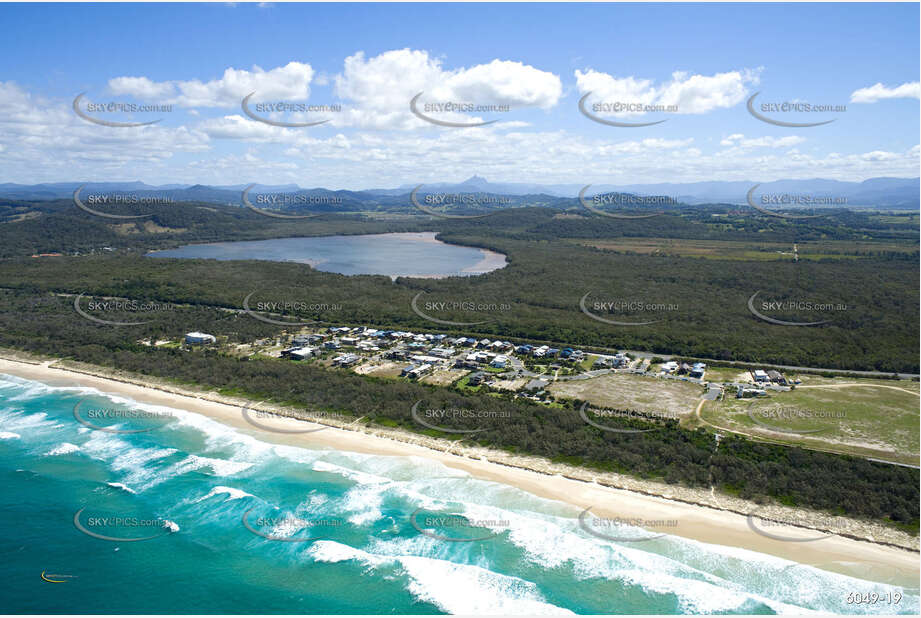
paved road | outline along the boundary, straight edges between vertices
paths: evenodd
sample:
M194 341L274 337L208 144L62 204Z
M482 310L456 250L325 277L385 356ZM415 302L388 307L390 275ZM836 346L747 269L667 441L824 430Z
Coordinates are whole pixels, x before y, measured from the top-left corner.
M659 357L668 360L678 357L687 358L712 364L730 366L749 365L757 365L764 368L778 369L788 371L804 371L859 375L869 377L885 377L896 375L901 379L907 379L920 378L921 374L900 373L872 371L796 366L740 361L731 361L651 352L627 350L628 354L634 357L645 358ZM245 310L212 305L196 305L196 307L208 307L234 313L245 313ZM603 347L587 346L587 349L602 350L613 353L620 351ZM555 347L560 347L566 345L558 342L539 341L541 343ZM73 297L77 294L63 293L54 293L61 297ZM99 296L93 297L89 296L86 298L117 298L113 297ZM588 352L598 355L607 356L604 352ZM172 303L177 306L193 306L181 303ZM323 322L316 322L317 326L323 325ZM259 312L271 315L277 315L267 312ZM485 338L493 335L486 334Z
M639 351L625 351L632 356L646 358L658 357L668 361L674 358L680 358L704 362L710 364L726 366L738 366L741 370L753 365L768 369L780 369L788 371L826 372L840 374L851 374L869 377L889 377L896 374L900 379L909 379L918 378L920 374L901 373L828 368L795 366L743 361L733 361L676 355Z

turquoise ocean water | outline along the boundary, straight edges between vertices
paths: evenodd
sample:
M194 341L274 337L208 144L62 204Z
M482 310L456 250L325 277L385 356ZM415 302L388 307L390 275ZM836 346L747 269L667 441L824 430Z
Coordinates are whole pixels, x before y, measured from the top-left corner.
M497 614L588 613L803 613L812 610L840 613L919 613L919 590L844 576L760 554L667 536L639 543L607 541L588 534L578 524L579 509L539 498L512 487L479 480L424 458L379 456L273 445L194 413L143 404L75 386L54 386L0 374L0 517L5 533L0 541L0 613L458 613ZM851 592L901 593L900 604L848 605L846 597ZM94 415L104 409L136 409L137 416L109 418ZM74 417L75 405L81 419L100 427L137 433L113 433L87 427ZM871 565L853 565L857 574L872 579Z

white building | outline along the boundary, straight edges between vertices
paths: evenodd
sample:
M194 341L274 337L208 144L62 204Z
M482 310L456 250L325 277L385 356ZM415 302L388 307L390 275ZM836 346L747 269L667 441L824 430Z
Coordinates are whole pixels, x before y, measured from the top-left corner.
M661 366L661 371L668 373L672 373L678 369L678 363L675 361L668 361Z
M432 366L429 364L422 364L409 371L406 375L412 379L415 379L423 376L432 370Z
M313 357L316 353L316 349L311 347L303 347L288 351L288 356L295 360L305 360Z
M192 345L201 345L212 344L216 342L216 338L212 335L199 332L190 332L185 335L185 343Z

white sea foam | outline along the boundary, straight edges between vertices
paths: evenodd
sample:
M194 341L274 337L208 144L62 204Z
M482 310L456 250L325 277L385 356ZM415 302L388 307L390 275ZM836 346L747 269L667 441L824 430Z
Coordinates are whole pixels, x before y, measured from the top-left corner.
M357 526L363 525L377 520L382 517L381 507L383 502L383 493L375 486L367 486L359 485L350 489L342 498L339 508L346 512L352 513L348 518L349 522Z
M169 456L177 452L177 449L171 448L154 448L132 447L121 452L113 459L111 464L113 469L117 471L134 471L144 467L151 463Z
M268 535L281 538L295 538L297 533L302 530L309 527L310 523L298 516L292 513L287 513L284 517L279 519L273 526ZM300 536L305 538L310 536L309 531Z
M669 537L641 544L627 542L619 543L590 536L579 528L577 520L534 513L521 514L492 506L466 503L463 514L471 519L486 523L485 527L507 534L509 541L523 549L528 559L545 570L566 567L579 579L604 578L638 586L647 592L665 595L675 595L683 611L690 613L709 613L745 609L752 603L763 603L778 612L809 612L803 608L769 599L760 591L677 561L670 555L677 537ZM751 561L761 555L751 551ZM659 534L656 529L644 534ZM750 584L766 584L764 580ZM667 556L654 551L668 552ZM640 536L645 533L636 529Z
M335 563L351 560L373 567L393 562L393 558L386 556L379 556L335 541L321 540L313 543L306 551L316 562Z
M134 490L122 483L116 482L107 482L108 486L124 491L128 493L134 494L136 493Z
M420 600L431 602L445 612L456 614L550 615L573 614L567 610L547 603L537 589L536 585L520 578L499 574L477 566L460 564L427 558L411 556L405 556L398 559L412 581L407 589Z
M252 462L238 461L194 455L189 455L184 459L172 466L164 473L169 477L182 475L193 471L206 470L210 470L214 476L232 476L246 470L254 465Z
M48 414L44 412L30 413L24 413L20 410L15 408L4 408L0 410L0 422L5 430L26 433L31 437L55 428L57 424L52 420L49 419Z
M329 502L329 497L325 494L314 491L312 491L308 498L298 506L298 510L303 509L312 512L316 512Z
M58 387L44 384L44 383L21 379L10 376L4 376L4 390L13 392L4 394L5 401L25 401L33 399L53 393L67 390L78 392L82 389L78 387Z
M12 432L4 431L0 431L0 439L4 440L8 440L17 439L21 438L20 434Z
M174 522L169 520L165 520L163 526L167 529L174 533L179 531L180 529L179 525Z
M224 486L214 486L208 493L193 501L193 502L197 503L219 495L226 495L225 501L235 500L253 496L252 494L236 488Z
M449 561L417 556L380 556L331 541L316 541L307 551L316 562L339 562L353 560L371 568L377 568L389 564L397 564L409 579L407 586L410 593L419 600L430 603L447 613L474 615L490 614L521 615L572 614L567 610L547 603L532 582L493 572L478 566L453 563Z
M363 485L368 484L374 484L391 483L392 479L386 477L351 469L335 464L320 460L313 463L312 470L319 472L328 472L342 476L354 481L359 484Z
M160 461L179 451L173 448L152 448L134 447L125 449L112 460L110 465L113 470L124 474L123 482L142 491L154 486L167 479L163 475L163 467Z
M762 603L778 612L806 612L789 601L838 614L846 610L840 592L861 581L805 567L779 573L795 564L755 552L669 537L645 544L614 543L591 537L577 527L576 510L504 485L482 481L431 460L413 457L389 457L267 444L196 413L161 407L180 421L166 427L187 426L203 432L207 449L233 449L232 460L192 455L168 466L155 465L159 459L175 453L175 449L147 449L134 447L113 435L96 432L83 446L84 452L112 462L112 468L130 473L120 481L138 487L129 478L135 475L153 484L193 470L209 470L217 476L238 474L270 454L309 467L315 471L335 474L356 483L334 506L352 514L349 520L357 525L378 519L385 499L404 498L412 507L445 508L476 520L508 521L486 525L522 550L527 561L547 569L564 567L577 579L606 579L635 585L652 594L675 596L683 612L743 611L752 609L752 603ZM512 613L523 608L536 612L548 608L530 583L488 571L486 563L464 565L442 560L458 549L420 535L392 542L378 540L372 543L374 554L329 541L316 541L310 551L319 563L354 559L372 568L387 563L399 564L410 578L413 595L438 605L443 611ZM55 427L44 413L24 415L16 409L0 409L4 429L14 429L6 419L36 427ZM208 496L226 492L228 501L251 495L236 489L218 485ZM310 498L297 508L327 508L324 500ZM918 606L914 596L907 607ZM22 389L22 383L9 388Z
M80 451L80 447L71 443L63 442L53 448L44 455L49 456L55 456L64 455Z
M249 461L261 461L272 454L274 445L263 441L201 414L180 409L160 407L160 412L168 412L176 420L166 427L171 428L193 429L199 432L205 440L205 451L226 451L229 447L233 452L235 457L240 457ZM146 409L146 404L138 404L142 409Z

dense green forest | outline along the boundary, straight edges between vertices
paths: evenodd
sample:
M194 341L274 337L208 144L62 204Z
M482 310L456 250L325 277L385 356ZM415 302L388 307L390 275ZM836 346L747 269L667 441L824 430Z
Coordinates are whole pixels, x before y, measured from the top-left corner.
M563 409L414 383L368 378L343 371L267 359L240 360L211 351L191 352L145 346L142 339L174 339L191 330L203 330L239 343L280 334L282 328L256 320L241 311L244 298L326 305L290 314L290 318L560 343L577 347L632 349L699 357L847 369L918 372L918 230L913 215L837 211L807 222L753 215L728 206L686 208L679 214L632 221L593 216L565 199L548 207L507 210L481 219L445 220L374 213L332 214L297 221L271 219L237 207L181 202L140 221L114 223L79 211L68 201L0 203L0 345L208 386L306 408L362 416L376 423L427 432L410 418L412 404L422 399L428 407L489 410L474 438L478 444L694 487L714 485L725 492L760 501L773 500L918 528L918 471L852 458L727 437L717 446L711 433L635 418L605 419L609 423L654 429L643 434L612 434L586 425L577 414L578 401ZM302 264L247 261L176 260L143 257L147 251L189 243L316 235L373 233L435 230L444 241L496 250L506 255L509 265L486 275L435 280L343 275L321 272ZM648 255L617 247L595 248L587 240L662 239L736 243L757 252L766 243L835 243L818 259L707 259L667 249ZM756 291L765 299L805 298L846 308L819 316L828 323L804 329L760 322L748 310L747 301ZM429 302L473 301L489 309L427 311L437 319L481 323L469 328L433 324L412 311L412 299L421 293ZM173 304L150 311L100 311L91 305L105 296ZM107 320L147 322L138 326L105 327L78 316L72 301L81 293L83 311ZM643 326L616 326L591 318L579 306L584 297L595 316L618 321L655 321ZM623 311L610 308L611 301L635 301L655 308ZM771 316L795 321L815 315L783 309ZM32 258L33 253L59 253L64 256Z
M356 215L293 221L277 221L239 208L179 204L147 222L112 224L65 206L37 218L0 225L0 287L109 296L240 308L250 291L277 300L342 305L338 311L301 316L333 322L424 329L437 327L412 311L411 300L421 291L428 302L463 300L508 307L500 311L441 311L431 316L441 320L484 323L458 333L556 342L575 347L619 348L706 358L830 368L918 373L918 356L907 342L918 340L918 233L909 216L893 216L895 224L868 213L845 212L808 222L728 214L711 223L716 209L690 209L682 215L627 221L534 208L503 212L482 219L455 221L414 219L382 220ZM303 265L260 262L225 262L142 258L146 250L193 242L323 234L434 230L446 241L492 249L507 254L509 266L483 276L425 280L323 273ZM625 237L747 242L754 249L767 242L845 241L836 246L841 255L801 260L708 259L661 252L652 255L585 246L585 239L616 239ZM772 318L790 321L829 321L817 327L801 328L769 324L751 315L747 302L756 291L761 301L802 300L844 307L835 311L773 311ZM579 308L584 296L591 312L606 320L655 323L642 326L616 326L591 318ZM606 308L612 301L645 305L641 312ZM58 258L28 258L34 252L81 253ZM857 240L878 242L873 251L860 249Z
M439 436L439 432L418 425L411 417L412 404L421 400L426 408L484 410L476 420L449 416L437 422L448 429L483 429L468 439L480 445L546 457L558 461L694 487L708 487L711 481L722 491L760 502L774 501L889 522L910 531L918 529L919 471L850 457L753 442L737 436L724 437L718 447L713 435L704 430L688 431L673 421L650 422L629 414L603 419L607 425L653 430L635 435L606 432L587 425L578 415L579 400L564 408L554 408L482 394L472 394L410 382L370 378L342 370L325 369L315 365L268 359L238 359L210 350L194 352L139 345L138 339L163 333L178 334L201 324L211 332L232 332L244 339L271 335L280 329L238 313L203 307L181 307L148 316L152 323L135 327L99 326L76 315L71 298L21 291L0 291L0 345L216 388L232 393L318 411L364 417L371 422ZM446 438L457 439L458 434L444 434Z
M132 222L106 220L77 209L72 200L28 201L0 199L0 258L51 252L87 252L105 246L141 251L186 243L283 237L429 230L525 240L659 238L792 243L827 240L896 242L904 245L898 255L918 258L918 229L917 212L890 213L883 217L869 211L831 210L815 220L797 221L771 217L730 205L682 206L680 212L645 219L625 220L592 215L579 205L578 200L543 196L517 196L514 201L532 204L499 211L487 217L467 220L450 220L422 217L409 205L408 196L388 198L388 210L379 212L377 203L355 204L345 213L318 212L316 217L302 220L282 220L265 217L238 206L225 206L204 202L180 202L151 211L143 206L121 205L118 215L150 215Z

